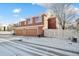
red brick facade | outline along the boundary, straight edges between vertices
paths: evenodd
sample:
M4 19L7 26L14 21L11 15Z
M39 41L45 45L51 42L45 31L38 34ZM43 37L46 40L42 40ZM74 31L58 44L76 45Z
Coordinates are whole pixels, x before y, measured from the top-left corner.
M35 17L32 17L32 25L35 25L36 24Z
M20 27L24 26L28 26L28 21L26 20L24 21L19 22L19 25Z
M17 35L28 36L37 36L43 34L43 26L35 26L32 28L24 28L26 27L22 28L17 28L15 31L16 36Z
M43 29L44 23L44 16L47 16L43 14L41 17L43 17L39 20L42 20L40 22L36 22L37 17L36 19L36 17L32 17L32 19L30 20L31 19L27 20L27 18L25 21L21 21L19 27L16 27L15 30L15 34L17 35L30 36L35 36L42 35L44 31ZM48 28L55 29L56 29L56 18L49 18L48 21ZM30 21L32 21L33 22L29 24L29 20Z

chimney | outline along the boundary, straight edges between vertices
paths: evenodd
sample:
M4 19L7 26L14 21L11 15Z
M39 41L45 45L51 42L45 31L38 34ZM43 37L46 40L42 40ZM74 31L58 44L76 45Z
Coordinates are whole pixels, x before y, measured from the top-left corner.
M36 21L35 23L35 17L32 17L32 25L35 25Z
M42 18L42 23L44 26L44 17L48 16L46 14L42 14L41 16Z
M22 21L20 22L21 26L25 26L25 21Z

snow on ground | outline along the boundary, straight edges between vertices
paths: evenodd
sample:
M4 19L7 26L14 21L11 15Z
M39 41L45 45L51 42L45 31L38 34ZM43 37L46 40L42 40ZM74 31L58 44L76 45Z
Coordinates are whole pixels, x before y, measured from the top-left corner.
M70 41L71 40L67 40L63 39L65 40L53 38L41 37L34 37L20 36L7 35L3 36L5 35L0 35L0 55L5 55L16 56L20 55L18 56L47 56L45 55L50 56L67 56L67 55L71 56L75 56L79 55L79 43L75 43Z
M14 32L12 31L0 31L0 34L12 34Z
M69 50L76 51L78 52L79 50L79 43L75 43L70 41L71 40L64 40L53 38L36 38L32 37L30 38L29 36L28 38L24 38L23 41L30 42L38 44L47 45L47 46L51 46L55 47Z

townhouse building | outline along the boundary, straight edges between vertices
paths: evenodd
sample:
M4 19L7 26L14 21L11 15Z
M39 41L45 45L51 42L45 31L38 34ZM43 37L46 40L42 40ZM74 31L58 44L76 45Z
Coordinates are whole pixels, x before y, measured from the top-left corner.
M43 36L44 32L44 29L55 29L59 28L59 26L57 22L57 18L56 17L51 15L52 16L50 16L46 14L43 14L39 16L35 16L31 18L25 18L25 20L21 21L18 23L17 23L15 28L14 31L16 35L27 36Z

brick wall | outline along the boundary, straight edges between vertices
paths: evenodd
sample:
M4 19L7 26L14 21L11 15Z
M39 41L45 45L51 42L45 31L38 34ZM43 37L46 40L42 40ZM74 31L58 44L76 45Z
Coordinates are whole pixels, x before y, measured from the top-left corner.
M28 26L28 21L26 20L27 21L23 21L19 22L20 24L20 26Z
M43 16L42 14L41 19L38 19L42 21L40 22L36 22L37 18L36 20L36 17L32 17L31 21L29 18L29 20L27 19L23 21L19 22L20 26L21 27L26 26L30 26L39 25L43 25L44 23L44 14ZM30 22L32 23L29 23Z
M21 23L21 26L20 27L17 27L15 28L15 33L16 35L22 35L22 36L37 36L40 35L44 33L43 27L44 27L44 18L46 15L44 14L41 16L42 18L40 20L43 20L41 22L36 22L36 17L32 17L32 20L22 21L20 22ZM50 21L49 21L49 24L48 24L50 28L52 28L52 29L56 29L56 18L51 18L49 19ZM32 23L29 23L29 21L32 21ZM21 28L21 27L24 27L24 28ZM40 25L42 25L41 27ZM29 24L28 23L29 23ZM53 24L53 25L52 24ZM31 26L31 27L30 27ZM29 27L29 28L28 28Z
M36 27L30 28L29 29L24 27L25 28L20 29L20 28L15 29L15 33L16 35L29 36L37 36L43 34L43 26L37 26L37 29Z
M32 17L32 25L35 25L36 23L35 17Z

